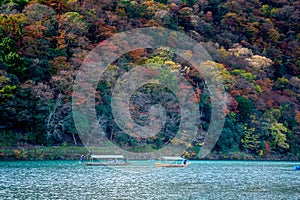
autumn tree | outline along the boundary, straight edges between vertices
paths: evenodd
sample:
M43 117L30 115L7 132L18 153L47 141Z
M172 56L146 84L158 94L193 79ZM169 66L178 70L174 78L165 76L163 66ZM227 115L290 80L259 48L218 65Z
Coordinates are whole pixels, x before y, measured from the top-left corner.
M255 130L255 128L250 128L246 125L243 126L244 134L244 135L242 139L241 138L242 148L247 152L248 152L256 154L259 152L259 148L261 143L260 140L260 136Z

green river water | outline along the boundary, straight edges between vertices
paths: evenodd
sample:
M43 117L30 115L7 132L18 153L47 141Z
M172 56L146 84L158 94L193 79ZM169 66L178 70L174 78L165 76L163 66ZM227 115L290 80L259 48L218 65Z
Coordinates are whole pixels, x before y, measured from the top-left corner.
M132 161L132 166L113 168L98 166L85 166L77 161L16 161L12 162L0 162L0 199L63 199L110 199L114 200L119 199L184 199L266 199L300 199L300 171L294 171L292 167L298 163L286 162L261 162L239 161L192 161L191 165L185 168L158 168L154 167L154 162L148 161Z

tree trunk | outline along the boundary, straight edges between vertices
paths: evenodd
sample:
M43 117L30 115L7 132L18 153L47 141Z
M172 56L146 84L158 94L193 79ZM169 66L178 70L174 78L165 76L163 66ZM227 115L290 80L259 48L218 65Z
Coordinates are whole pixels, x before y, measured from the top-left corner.
M72 134L74 142L74 143L77 147L77 142L75 136L75 134L73 132Z

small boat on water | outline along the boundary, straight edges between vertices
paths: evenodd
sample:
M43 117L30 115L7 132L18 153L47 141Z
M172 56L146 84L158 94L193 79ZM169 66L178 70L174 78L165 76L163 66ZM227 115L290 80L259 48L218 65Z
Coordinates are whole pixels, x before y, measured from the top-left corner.
M186 161L188 160L184 159L186 158L179 157L164 156L159 158L160 162L156 163L155 162L156 167L186 167L191 163Z
M132 164L126 161L128 160L122 155L91 155L90 158L90 162L86 162L85 165L88 166L126 166Z
M300 170L300 166L294 166L294 170Z

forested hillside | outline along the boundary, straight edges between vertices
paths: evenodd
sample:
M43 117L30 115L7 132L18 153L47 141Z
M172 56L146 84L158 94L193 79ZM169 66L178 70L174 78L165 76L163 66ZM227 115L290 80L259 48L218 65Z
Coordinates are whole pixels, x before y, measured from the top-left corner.
M1 0L0 8L0 147L12 147L34 145L59 145L66 141L70 145L82 145L74 124L72 108L72 91L77 72L88 53L100 43L116 33L141 27L163 27L184 33L203 45L212 57L215 65L220 69L226 92L231 96L222 133L213 151L217 158L227 158L234 153L258 158L269 158L273 156L292 159L300 159L300 0L205 0L91 0ZM158 149L171 140L178 129L179 119L176 115L168 121L168 125L155 137L144 139L132 137L124 133L113 121L110 105L112 89L119 75L136 65L145 64L160 64L183 74L191 84L198 95L199 110L202 112L199 129L207 130L210 119L210 98L203 79L199 79L194 68L166 48L137 50L124 55L110 65L104 75L107 81L99 82L95 98L97 114L102 127L107 133L107 137L125 149ZM154 99L152 103L158 103L161 93L168 90L151 84L140 88L137 94L131 97L133 119L141 125L147 125L148 121L144 114L150 111L142 105L149 99ZM185 156L196 157L201 147L204 135L199 135L187 151ZM172 77L165 74L166 84ZM175 97L172 102L177 103Z

